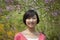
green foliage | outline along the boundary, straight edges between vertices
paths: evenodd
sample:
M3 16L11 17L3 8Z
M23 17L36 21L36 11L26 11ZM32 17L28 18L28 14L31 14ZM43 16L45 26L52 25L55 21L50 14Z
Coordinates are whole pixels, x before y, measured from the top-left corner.
M42 33L46 34L47 38L47 40L60 40L60 1L59 3L60 0L13 0L11 1L7 0L9 1L1 0L0 1L0 40L13 40L15 33L18 33L16 32L22 31L26 29L26 27L23 23L23 19L22 19L25 12L26 11L29 9L33 9L37 11L39 15L40 21L41 22L37 25L36 30L39 32L44 32Z

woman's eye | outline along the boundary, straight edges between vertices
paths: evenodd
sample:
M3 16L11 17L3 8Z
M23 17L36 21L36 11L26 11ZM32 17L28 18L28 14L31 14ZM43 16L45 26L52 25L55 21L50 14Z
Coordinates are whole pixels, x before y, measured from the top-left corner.
M32 18L35 19L37 18Z
M28 19L30 19L29 17Z
M29 19L31 18L26 18Z

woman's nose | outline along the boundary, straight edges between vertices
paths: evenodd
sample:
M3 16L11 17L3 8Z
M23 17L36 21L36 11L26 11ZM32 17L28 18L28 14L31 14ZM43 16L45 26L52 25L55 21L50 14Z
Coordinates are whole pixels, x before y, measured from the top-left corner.
M30 19L31 23L33 20L34 19Z

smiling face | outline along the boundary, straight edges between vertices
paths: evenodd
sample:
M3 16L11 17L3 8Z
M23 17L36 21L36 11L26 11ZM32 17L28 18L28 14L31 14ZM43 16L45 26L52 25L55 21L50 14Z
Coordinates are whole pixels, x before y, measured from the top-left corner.
M30 17L26 19L26 24L28 27L29 28L34 28L37 23L37 18L35 14L33 17Z
M27 10L23 16L23 21L25 25L29 28L35 28L36 24L40 23L39 22L39 18L37 12L33 10L28 10L28 12Z

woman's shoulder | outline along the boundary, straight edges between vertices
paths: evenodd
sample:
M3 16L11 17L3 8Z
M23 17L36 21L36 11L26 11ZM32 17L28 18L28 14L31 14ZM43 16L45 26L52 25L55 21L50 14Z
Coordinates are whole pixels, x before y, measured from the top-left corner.
M26 40L26 39L21 32L20 32L16 34L14 38L14 40Z
M20 31L19 33L16 33L14 37L14 40L19 40L20 39L22 35Z
M39 39L42 40L46 40L46 35L44 33L40 33Z
M14 39L19 38L20 38L21 34L20 32L18 33L16 33L14 37Z
M19 32L14 35L16 36L21 36L21 32Z

